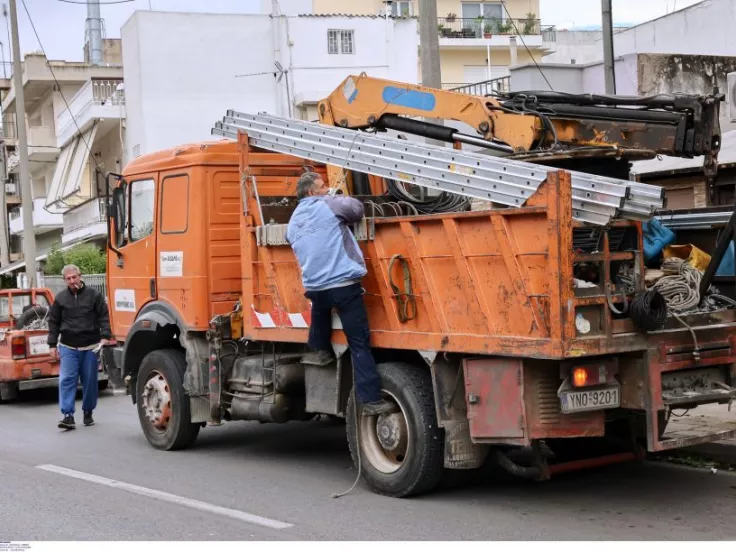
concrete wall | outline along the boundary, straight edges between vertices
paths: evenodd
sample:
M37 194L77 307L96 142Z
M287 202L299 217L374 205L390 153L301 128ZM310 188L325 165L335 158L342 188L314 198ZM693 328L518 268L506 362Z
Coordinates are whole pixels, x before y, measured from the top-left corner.
M440 55L442 80L443 83L464 83L464 66L487 66L487 52L485 48L472 49L474 50L454 49L441 49ZM510 62L510 49L491 49L491 65L509 67ZM518 51L517 61L520 65L532 63L532 59L524 48L520 48Z
M543 63L560 64L571 64L574 60L576 64L582 65L601 60L602 58L602 31L563 31L557 30L556 37L555 51L551 54L545 55L542 59Z
M386 20L377 18L337 17L293 17L273 19L266 15L225 15L165 13L138 11L122 28L127 119L126 153L128 162L135 156L189 142L214 139L209 132L215 121L220 120L228 109L288 115L289 105L285 80L277 84L272 74L276 60L291 71L289 76L293 115L299 116L295 103L315 102L328 94L347 76L365 71L370 75L411 82L418 81L418 34L415 20ZM347 29L355 32L355 54L328 55L327 29ZM269 74L239 78L235 75Z
M674 13L635 27L615 35L615 51L618 56L630 53L648 53L732 56L736 51L736 35L733 31L736 26L736 3L732 0L704 0L704 1Z
M271 74L237 79L236 75L272 71L274 59L270 17L255 15L219 15L166 13L137 11L121 29L123 43L124 77L126 86L127 132L126 149L131 160L135 156L189 142L211 139L210 130L215 121L220 120L228 109L275 112L276 85Z

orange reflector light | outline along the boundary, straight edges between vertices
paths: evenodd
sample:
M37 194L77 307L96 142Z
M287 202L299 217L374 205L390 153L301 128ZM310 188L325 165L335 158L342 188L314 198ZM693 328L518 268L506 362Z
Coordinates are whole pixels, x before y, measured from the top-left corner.
M585 386L588 380L588 371L584 368L575 368L573 371L573 385L576 387L580 387Z

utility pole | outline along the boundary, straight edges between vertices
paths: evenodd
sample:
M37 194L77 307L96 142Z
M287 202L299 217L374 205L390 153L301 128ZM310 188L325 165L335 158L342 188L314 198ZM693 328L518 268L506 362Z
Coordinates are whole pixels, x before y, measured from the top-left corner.
M437 0L419 0L420 52L420 57L422 77L422 83L424 86L441 89L441 75L439 41L437 6Z
M607 94L612 95L616 93L614 54L613 29L612 0L602 0L602 31L603 37L604 59L605 86Z
M16 96L15 100L20 166L20 184L22 204L23 239L23 248L26 271L28 278L28 286L32 288L36 286L36 251L35 234L33 222L33 202L29 167L27 138L25 120L25 103L19 39L18 32L18 22L16 0L9 0L13 58L13 77Z
M0 183L2 186L2 190L0 190L0 220L0 267L9 264L8 217L6 199L6 193L7 187L6 182L7 178L6 171L5 145L4 130L3 135L0 141Z

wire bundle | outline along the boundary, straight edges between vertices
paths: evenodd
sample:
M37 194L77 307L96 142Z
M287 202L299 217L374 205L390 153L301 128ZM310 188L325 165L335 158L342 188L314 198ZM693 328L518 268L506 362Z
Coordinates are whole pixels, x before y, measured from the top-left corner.
M644 293L637 295L630 304L629 313L636 327L642 330L649 331L653 331L662 327L666 320L667 316L667 303L663 295L654 288Z
M388 194L399 202L405 202L410 204L420 213L425 214L458 212L470 210L470 199L465 197L446 192L443 192L436 197L430 199L420 200L411 195L404 187L393 180L386 179L386 182L388 190Z

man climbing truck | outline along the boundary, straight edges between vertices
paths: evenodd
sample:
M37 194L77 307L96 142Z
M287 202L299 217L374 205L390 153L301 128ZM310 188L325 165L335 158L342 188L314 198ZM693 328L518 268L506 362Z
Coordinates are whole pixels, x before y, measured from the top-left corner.
M136 406L143 431L152 446L170 451L192 445L202 427L240 420L282 423L323 414L346 417L349 450L373 491L401 498L433 490L444 469L476 469L489 458L513 474L542 480L564 471L641 457L642 449L661 451L735 436L736 426L667 429L670 412L710 403L728 404L736 394L736 310L723 306L668 318L645 281L642 222L663 203L660 189L617 179L564 170L275 117L230 113L214 132L234 140L189 145L137 158L113 184L109 221L108 290L113 333L120 346L114 351L115 363ZM286 239L286 227L297 204L297 182L305 172L316 172L330 188L338 186L364 203L365 217L352 228L367 264L363 284L372 344L384 395L397 411L376 416L355 416L351 356L338 316L333 317L334 361L326 365L305 364L311 310L302 285L298 263ZM549 456L562 443L623 434L623 449L588 461L560 462ZM440 190L429 215L426 200L396 199L382 190L406 190L398 181ZM469 211L467 198L484 199L499 208Z

